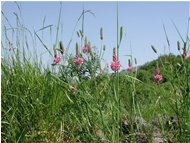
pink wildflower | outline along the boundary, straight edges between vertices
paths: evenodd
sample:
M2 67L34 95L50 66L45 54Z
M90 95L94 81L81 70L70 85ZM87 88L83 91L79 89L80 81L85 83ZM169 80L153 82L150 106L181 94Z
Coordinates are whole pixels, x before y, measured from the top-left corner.
M157 82L159 82L163 80L163 77L161 73L160 74L160 69L156 69L155 71L154 80Z
M184 59L187 60L188 59L188 55L187 51L184 50L183 55Z
M163 80L163 76L158 74L157 74L155 75L154 76L154 80L158 82Z
M58 51L56 50L54 50L54 57L53 64L51 65L55 65L61 61L61 57L59 56L58 55Z
M128 72L132 72L133 70L132 66L130 65L127 70Z
M121 65L120 66L120 61L113 61L111 64L111 69L114 71L118 71L119 70Z
M75 60L74 61L75 64L78 65L82 65L84 63L84 59L81 57L77 56Z
M84 44L86 45L83 47L83 53L88 53L89 52L89 48L88 44Z
M54 64L56 64L60 62L61 61L61 57L59 56L57 56L53 61Z
M128 61L128 66L127 70L128 72L132 72L133 70L130 59Z
M120 62L118 59L116 52L116 48L113 48L113 60L110 66L113 71L118 71L120 68L121 67Z

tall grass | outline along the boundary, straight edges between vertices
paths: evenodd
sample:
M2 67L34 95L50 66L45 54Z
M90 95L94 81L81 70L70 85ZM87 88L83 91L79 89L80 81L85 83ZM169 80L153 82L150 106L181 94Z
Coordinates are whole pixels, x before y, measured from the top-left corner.
M2 92L2 106L1 133L3 142L102 142L106 143L111 142L115 143L124 142L188 142L190 139L190 82L190 59L184 60L181 54L177 56L171 54L162 56L158 55L158 59L144 65L130 73L116 72L112 74L105 72L101 73L99 69L101 64L103 39L100 34L101 45L100 54L94 54L93 45L90 45L90 40L86 38L84 26L85 22L84 15L87 13L94 15L90 10L83 9L81 14L74 28L73 33L75 33L77 25L81 20L81 30L78 31L79 36L80 48L83 48L85 42L89 44L92 52L87 55L80 53L86 62L79 68L74 63L74 56L67 53L74 34L72 34L64 54L67 63L58 64L53 67L49 65L45 68L37 54L27 54L31 47L34 46L37 38L53 58L52 50L58 47L61 18L61 3L60 5L58 24L56 27L56 39L51 48L47 47L43 38L43 31L49 28L51 34L53 29L53 25L49 25L45 26L45 17L43 20L43 27L33 33L25 28L20 13L15 13L17 24L16 28L8 28L4 23L3 35L6 38L0 42L6 47L11 45L17 49L8 50L4 49L3 54L4 58L1 64L1 76L2 82L1 86ZM116 44L118 56L123 34L123 28L119 26L119 9L117 3L117 15L116 19L117 25L117 42ZM154 71L158 66L165 79L161 82L157 83L152 79ZM179 51L185 48L189 49L189 39L187 38L182 47L178 42ZM164 26L165 35L168 42L168 46L170 46L168 36ZM29 37L34 45L29 44ZM153 47L155 54L159 52ZM7 35L9 29L13 32ZM42 32L41 38L38 32ZM179 35L183 39L182 34ZM9 22L8 26L12 25Z

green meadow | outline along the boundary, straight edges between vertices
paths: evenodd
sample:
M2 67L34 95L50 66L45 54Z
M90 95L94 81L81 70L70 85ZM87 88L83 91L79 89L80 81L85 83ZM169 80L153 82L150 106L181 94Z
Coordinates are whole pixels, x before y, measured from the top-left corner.
M125 143L186 143L190 142L190 59L188 55L190 46L190 41L187 33L179 33L179 29L173 24L181 42L176 41L176 47L171 47L179 50L178 56L173 54L161 55L155 46L150 45L150 52L157 55L157 59L140 66L137 65L138 57L135 59L130 55L129 65L132 66L132 71L126 70L121 71L118 63L120 46L123 38L123 26L116 25L117 35L114 36L117 40L116 48L112 49L104 47L104 30L100 27L100 32L99 39L101 43L100 50L100 54L95 51L90 41L83 31L84 29L74 29L74 34L78 35L79 41L69 41L76 43L76 47L71 47L76 50L76 54L67 52L69 47L64 47L64 41L58 40L58 33L61 32L59 24L60 18L60 12L56 30L55 41L52 47L48 47L39 32L34 31L30 31L24 26L21 15L17 12L17 28L13 27L9 28L5 25L2 29L2 36L1 61L1 141L4 143L23 143L27 142L42 143ZM44 61L34 52L35 40L31 46L29 43L29 35L38 42L45 48L48 54L52 56L52 64L44 65ZM113 67L105 67L101 64L105 50L113 50ZM92 12L83 10L76 24L82 23L82 28L84 23L83 17L86 13L93 14ZM40 32L49 29L51 32L51 25L40 28ZM169 48L169 41L166 32L165 35ZM118 23L119 18L115 19ZM109 69L114 71L110 73ZM6 18L5 14L1 15ZM158 79L155 75L159 75ZM86 44L87 49L84 48Z

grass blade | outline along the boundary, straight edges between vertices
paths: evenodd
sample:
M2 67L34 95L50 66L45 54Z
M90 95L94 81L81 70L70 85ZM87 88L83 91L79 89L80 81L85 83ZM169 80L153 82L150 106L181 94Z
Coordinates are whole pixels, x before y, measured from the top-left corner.
M120 47L121 42L123 35L123 27L121 25L120 30L120 36L119 47Z
M43 27L40 29L36 31L36 33L40 31L53 26L52 24L50 25L46 25L48 26Z
M49 53L52 57L53 57L53 56L49 49L45 44L44 42L43 44L43 42L39 36L38 36L36 32L35 33L35 34L40 41L44 47Z
M176 30L180 37L183 42L184 44L185 42L177 27L173 21L172 22Z
M166 38L169 50L169 53L171 53L170 50L170 44L169 39L167 35L166 29L164 24L163 23L163 27Z

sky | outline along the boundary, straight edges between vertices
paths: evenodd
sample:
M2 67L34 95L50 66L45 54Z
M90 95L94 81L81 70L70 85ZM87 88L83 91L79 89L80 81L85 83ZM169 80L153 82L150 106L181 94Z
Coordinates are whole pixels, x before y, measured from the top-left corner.
M119 51L120 62L122 66L121 69L126 69L128 65L128 61L129 57L125 56L132 53L133 57L137 59L137 64L141 65L152 60L157 58L157 55L151 50L151 45L154 45L160 55L169 53L166 39L163 28L164 23L170 43L171 53L178 54L177 47L177 41L183 42L176 31L172 21L175 23L184 39L187 34L188 20L190 16L190 2L138 2L121 1L123 2L118 2L119 14L119 27L123 26L123 37ZM59 40L63 41L65 48L68 44L70 39L75 25L84 7L85 10L91 10L95 15L95 17L88 13L84 16L84 33L88 38L93 46L96 46L97 51L100 50L101 45L100 36L100 29L102 26L104 38L103 42L106 46L106 50L104 56L104 65L106 64L110 65L112 60L112 52L113 47L116 47L117 41L117 29L116 31L117 23L117 2L92 2L88 1L82 2L69 2L63 1L62 6L61 19L62 29L59 35ZM36 31L43 27L43 18L45 17L45 26L53 24L53 29L52 37L51 39L49 27L43 31L43 41L53 52L53 44L55 41L56 33L55 33L59 15L60 6L60 2L18 2L21 8L22 17L25 25L30 31ZM13 27L16 27L16 18L13 12L19 12L15 2L4 2L2 5L2 10ZM35 48L45 63L51 63L53 59L48 53L42 54L45 50L40 42L37 40L38 43ZM75 33L69 51L71 53L75 53L75 44L76 42L80 43L80 40ZM7 21L2 16L2 23L8 27L9 27ZM77 24L76 30L81 29L81 21ZM42 37L42 33L38 32L39 36Z

